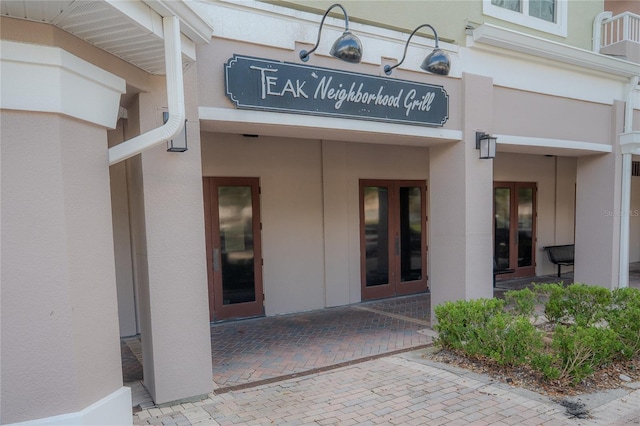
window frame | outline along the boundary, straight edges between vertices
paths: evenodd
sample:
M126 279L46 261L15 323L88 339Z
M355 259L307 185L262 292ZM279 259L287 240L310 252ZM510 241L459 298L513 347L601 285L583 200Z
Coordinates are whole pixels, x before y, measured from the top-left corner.
M517 12L498 6L492 4L491 0L483 0L483 14L489 16L533 29L560 36L567 37L568 4L569 0L556 0L556 22L550 22L529 15L529 0L521 0L523 12Z

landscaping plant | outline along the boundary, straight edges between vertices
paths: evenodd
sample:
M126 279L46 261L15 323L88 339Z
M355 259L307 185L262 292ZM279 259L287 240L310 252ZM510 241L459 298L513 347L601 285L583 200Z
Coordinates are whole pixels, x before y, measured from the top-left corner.
M437 320L434 329L440 333L435 343L442 348L463 353L466 357L488 359L498 364L515 366L525 364L537 371L547 380L556 380L576 384L592 374L597 369L618 360L640 356L640 290L628 288L611 291L602 287L573 284L565 287L561 283L534 285L533 290L527 289L507 292L504 299L483 299L449 302L436 306L434 310ZM536 306L540 306L547 320L539 324Z

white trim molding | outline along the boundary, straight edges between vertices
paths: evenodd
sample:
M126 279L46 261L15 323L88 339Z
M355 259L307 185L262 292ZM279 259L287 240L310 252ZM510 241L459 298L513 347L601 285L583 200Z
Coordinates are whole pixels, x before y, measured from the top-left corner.
M75 425L79 426L112 425L117 425L121 426L132 425L132 409L131 388L124 386L82 410L77 412L50 417L11 424L6 426L64 426Z
M119 111L120 96L126 92L126 84L125 80L85 61L60 48L2 40L0 44L0 65L1 69L0 82L2 93L0 100L0 109L6 109L58 113L63 114L109 128L115 128Z
M625 154L629 153L637 155L640 155L640 131L633 131L635 132L623 133L619 135L619 141L622 153Z
M473 42L485 44L547 59L557 62L627 78L638 75L638 64L570 46L549 40L489 24L483 24L472 31Z
M341 118L325 117L306 115L209 107L199 107L199 118L201 122L201 130L205 131L224 132L242 134L257 134L261 135L322 140L347 140L353 142L417 146L428 146L441 143L461 141L463 135L462 131L422 126Z
M613 150L612 145L589 142L558 139L517 136L496 134L498 151L536 153L542 154L575 156L611 153Z
M567 37L568 6L569 0L555 0L555 22L549 22L529 14L529 6L530 0L525 0L521 1L522 11L515 11L492 4L492 0L483 0L483 12L485 15L537 30L564 37Z

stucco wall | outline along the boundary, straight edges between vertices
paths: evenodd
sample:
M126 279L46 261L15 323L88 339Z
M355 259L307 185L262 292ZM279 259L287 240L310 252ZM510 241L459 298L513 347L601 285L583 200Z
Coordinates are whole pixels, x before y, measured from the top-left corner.
M575 192L577 159L569 157L549 157L542 155L534 155L503 153L499 153L494 160L494 181L537 182L537 212L536 275L543 275L557 273L557 268L548 259L542 248L548 245L573 244L574 240ZM563 267L563 271L570 271L569 267Z
M2 422L14 422L78 411L120 388L122 384L118 336L117 311L106 144L106 130L69 118L54 115L2 111L2 244L1 349Z
M246 138L241 135L230 135L202 133L203 175L208 177L225 176L259 177L261 188L262 253L264 261L263 274L266 315L320 308L324 306L324 270L323 266L321 150L319 141L270 138L268 137Z
M592 102L587 102L566 98L504 88L496 86L494 90L495 101L494 106L495 113L494 132L500 134L557 139L605 144L610 143L611 113L611 106ZM567 125L567 123L578 123L581 125Z
M241 135L202 133L203 176L236 176L259 177L261 185L261 216L263 227L262 241L264 264L263 272L266 314L270 315L346 304L360 301L359 179L369 178L388 179L415 179L426 180L428 152L425 148L390 146L328 141L303 140L265 137L246 138Z

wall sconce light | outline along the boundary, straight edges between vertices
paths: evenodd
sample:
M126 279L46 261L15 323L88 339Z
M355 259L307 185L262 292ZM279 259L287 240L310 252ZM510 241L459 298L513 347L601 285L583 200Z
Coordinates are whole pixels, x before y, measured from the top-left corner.
M183 132L176 136L176 138L171 140L167 141L167 152L184 152L188 150L187 145L187 119L185 119L185 125L183 129ZM169 116L169 112L163 112L163 123L167 123Z
M321 32L324 21L331 9L337 6L342 9L345 19L345 31L334 43L330 51L331 55L346 62L357 63L361 62L362 52L362 46L360 40L348 30L349 21L347 13L343 6L336 3L329 7L322 18L319 29L317 41L314 47L309 51L304 50L300 51L299 56L303 62L307 62L311 53L313 53L317 48L320 42Z
M496 154L496 149L497 137L492 136L488 134L481 132L476 132L476 149L480 149L479 159L491 159L495 158Z
M428 72L441 75L448 75L450 70L450 59L447 53L439 48L439 39L436 31L430 24L422 24L413 31L406 42L403 56L399 63L393 66L385 65L384 69L385 75L390 75L393 69L399 66L404 62L410 40L417 31L424 27L428 27L433 31L435 38L435 48L424 60L421 65L420 68Z

